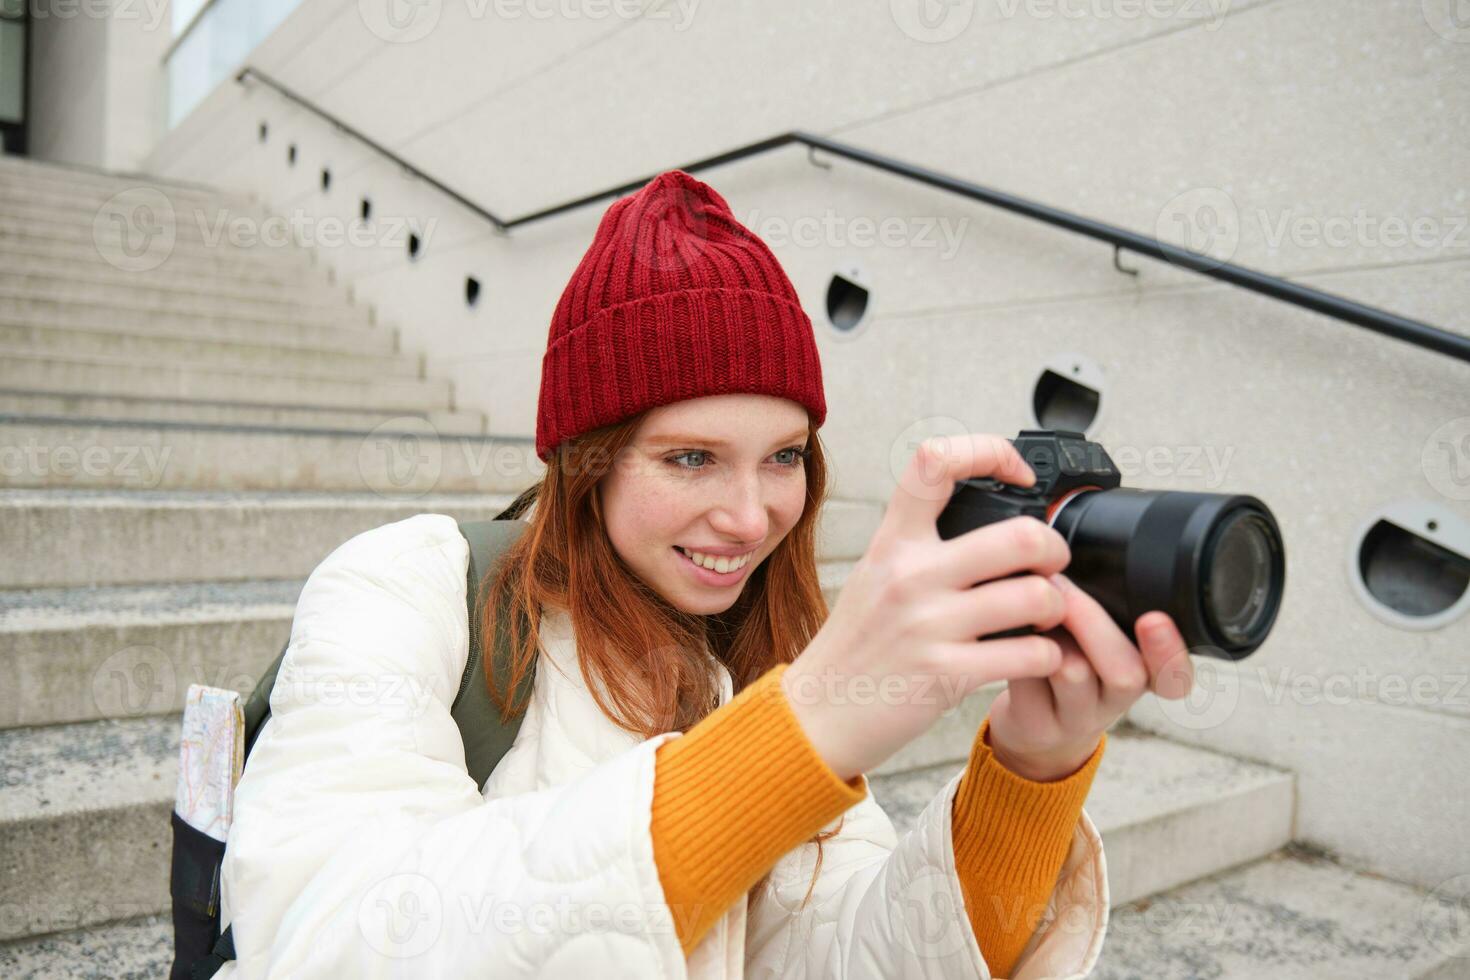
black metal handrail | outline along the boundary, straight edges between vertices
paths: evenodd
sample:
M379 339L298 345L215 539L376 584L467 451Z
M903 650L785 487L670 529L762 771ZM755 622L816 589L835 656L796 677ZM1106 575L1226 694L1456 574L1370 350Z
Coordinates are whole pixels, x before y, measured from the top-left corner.
M677 167L691 173L769 152L794 143L819 150L1112 245L1117 252L1126 251L1168 262L1192 272L1470 363L1470 338L1432 325L1177 246L1140 234L807 132L790 131ZM257 69L247 65L235 78L242 85L251 77L358 140L504 232L634 191L645 185L656 173L572 200L514 218L502 218L439 181L400 156Z

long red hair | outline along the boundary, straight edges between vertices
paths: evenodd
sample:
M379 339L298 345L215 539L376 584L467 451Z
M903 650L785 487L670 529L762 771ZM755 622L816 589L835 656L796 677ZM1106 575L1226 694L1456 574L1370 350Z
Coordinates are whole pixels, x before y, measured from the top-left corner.
M607 534L595 493L599 482L630 445L642 414L571 439L553 453L541 481L521 495L500 517L518 518L531 508L526 531L482 583L481 631L486 683L492 700L508 719L526 708L513 697L538 657L540 612L546 606L569 611L583 680L598 705L615 724L645 739L666 731L686 731L720 705L718 672L703 652L707 648L729 673L736 693L776 665L793 661L814 637L829 612L820 584L815 553L817 521L827 493L827 468L817 432L810 429L805 465L806 503L800 518L770 556L753 570L733 607L707 617L680 611L642 581L618 557ZM510 671L503 689L496 684L491 648L500 616L509 616ZM821 842L836 834L834 829L811 838L818 848L814 885L821 866ZM750 890L757 895L769 873Z

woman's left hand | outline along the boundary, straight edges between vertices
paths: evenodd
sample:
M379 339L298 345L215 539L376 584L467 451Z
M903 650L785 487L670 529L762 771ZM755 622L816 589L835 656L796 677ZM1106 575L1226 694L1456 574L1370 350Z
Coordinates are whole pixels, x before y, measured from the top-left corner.
M991 705L989 740L997 761L1016 774L1035 781L1061 780L1080 769L1094 753L1102 734L1147 690L1170 700L1188 696L1195 676L1182 635L1168 613L1153 610L1140 616L1134 626L1141 645L1136 647L1096 600L1061 574L1051 576L1066 598L1066 614L1059 627L1044 634L1059 642L1063 655L1059 668L1047 678L1013 679Z

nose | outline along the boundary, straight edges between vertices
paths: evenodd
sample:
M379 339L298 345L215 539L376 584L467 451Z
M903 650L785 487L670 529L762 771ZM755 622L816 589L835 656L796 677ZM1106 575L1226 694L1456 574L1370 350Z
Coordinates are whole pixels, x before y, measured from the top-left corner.
M769 519L762 480L758 473L725 480L720 492L721 497L710 511L709 517L711 528L725 540L753 544L763 540L768 532Z

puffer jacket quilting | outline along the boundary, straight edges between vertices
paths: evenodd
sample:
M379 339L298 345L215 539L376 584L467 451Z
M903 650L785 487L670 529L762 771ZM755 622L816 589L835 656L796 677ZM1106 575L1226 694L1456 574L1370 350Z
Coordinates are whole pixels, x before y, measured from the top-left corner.
M658 879L649 829L656 748L677 731L641 740L604 716L582 680L568 617L547 613L532 700L513 746L480 791L465 770L462 744L449 711L466 658L465 579L469 551L452 517L424 513L356 536L329 555L310 576L299 599L289 649L271 699L272 713L239 784L222 877L222 922L233 923L238 959L217 975L223 978L290 977L696 978L702 980L841 977L928 980L990 977L963 910L949 834L957 771L902 838L870 794L845 812L839 836L824 842L822 867L810 902L802 906L815 863L816 846L803 844L779 860L764 891L751 904L735 902L685 960ZM1013 974L1017 980L1085 976L1100 954L1108 903L1102 840L1084 812L1044 920ZM723 701L732 697L730 677L721 671Z

